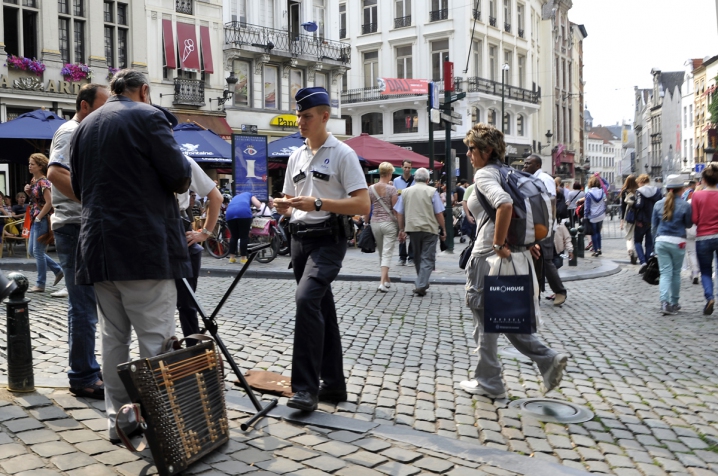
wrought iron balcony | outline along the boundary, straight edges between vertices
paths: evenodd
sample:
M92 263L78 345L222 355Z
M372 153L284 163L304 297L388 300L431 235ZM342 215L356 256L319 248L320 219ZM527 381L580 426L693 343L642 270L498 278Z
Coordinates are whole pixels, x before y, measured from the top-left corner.
M175 0L176 9L175 7L176 13L193 14L193 0Z
M473 9L473 19L479 21L481 20L481 11L477 9Z
M174 81L174 94L173 105L204 106L205 104L205 99L204 92L205 86L204 81L191 79L175 78Z
M490 26L496 27L497 23L497 18L492 16L489 17L489 22Z
M236 22L225 23L225 46L231 48L240 48L255 52L267 53L271 55L302 58L313 61L330 60L346 64L350 64L351 50L351 45L346 43L324 39L310 35L291 33L285 30L278 30L265 27Z
M510 33L511 31L511 24L509 23L505 23L504 26L505 31Z
M467 92L481 92L501 97L502 95L502 83L479 77L469 77L467 80ZM538 104L540 103L540 88L534 91L509 85L504 85L504 98Z
M339 30L339 38L342 39L346 38L346 28L344 28Z
M394 25L395 28L399 28L411 26L412 18L410 15L408 16L397 18L395 18Z
M524 38L524 30L522 29L518 29L518 35L520 38Z
M437 21L444 20L448 19L448 8L438 10L430 11L430 21L432 22Z
M343 91L342 94L342 104L358 103L365 102L409 97L426 96L426 94L398 94L386 95L382 94L378 88L362 88ZM462 92L461 86L462 78L456 77L454 83L455 92ZM439 87L441 92L444 92L443 81L438 81Z
M377 32L378 23L374 22L375 23L368 23L362 24L362 34L374 33Z

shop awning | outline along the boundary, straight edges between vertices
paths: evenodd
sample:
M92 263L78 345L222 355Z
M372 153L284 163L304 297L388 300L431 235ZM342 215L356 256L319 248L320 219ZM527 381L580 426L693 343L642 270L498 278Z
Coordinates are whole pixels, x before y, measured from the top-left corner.
M174 137L183 153L199 163L207 162L224 163L232 163L232 154L231 145L216 134L210 130L205 129L193 123L180 123L174 129Z
M174 69L176 68L176 58L174 44L174 37L172 21L168 19L162 19L163 37L163 43L165 55L165 65L167 68Z
M346 140L344 143L348 145L371 166L377 166L383 162L388 162L397 167L402 167L403 161L408 160L412 162L412 167L429 167L429 158L385 141L376 138L364 133L359 136ZM441 164L435 161L435 168L440 168Z
M177 39L178 51L180 59L180 67L184 70L200 70L200 64L199 51L196 38L195 24L177 22Z
M201 49L202 51L203 68L205 73L214 73L212 53L211 47L209 26L200 26Z
M185 123L190 123L195 122L203 127L212 131L221 137L226 140L230 140L233 133L232 129L227 122L224 117L218 116L198 114L191 114L172 112L177 118L180 124Z

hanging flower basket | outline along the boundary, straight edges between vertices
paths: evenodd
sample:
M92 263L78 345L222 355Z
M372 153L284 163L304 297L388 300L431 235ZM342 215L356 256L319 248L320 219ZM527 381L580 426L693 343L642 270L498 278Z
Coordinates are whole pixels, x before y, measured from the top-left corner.
M118 68L108 67L108 71L107 78L106 76L107 81L111 81L116 73L121 70Z
M74 82L78 82L84 79L91 79L92 75L92 69L85 64L79 63L74 64L65 64L61 71L61 74L66 80Z
M6 61L5 65L10 69L26 71L33 73L37 76L41 76L45 70L45 65L40 61L19 56L16 56L9 54Z

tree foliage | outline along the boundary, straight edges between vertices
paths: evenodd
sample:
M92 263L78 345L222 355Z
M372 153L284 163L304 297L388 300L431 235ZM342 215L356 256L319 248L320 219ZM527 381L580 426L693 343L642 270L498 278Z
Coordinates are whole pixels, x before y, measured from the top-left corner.
M718 125L718 89L711 94L712 99L708 105L708 111L710 115L709 122L715 125ZM718 75L715 79L717 86L718 84Z

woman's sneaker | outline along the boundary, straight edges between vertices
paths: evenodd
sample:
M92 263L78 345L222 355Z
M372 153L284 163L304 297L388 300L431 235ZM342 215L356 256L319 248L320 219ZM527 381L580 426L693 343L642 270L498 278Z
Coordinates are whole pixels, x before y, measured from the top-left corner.
M482 387L480 385L476 379L473 379L460 382L460 387L465 391L471 394L485 396L494 399L501 399L507 397L505 392L498 394L492 394L490 393Z
M554 358L552 364L547 373L543 376L544 394L548 393L557 387L560 383L562 379L564 371L567 365L568 355L559 353Z
M677 314L672 305L666 302L662 302L661 305L661 311L663 315L673 315Z

